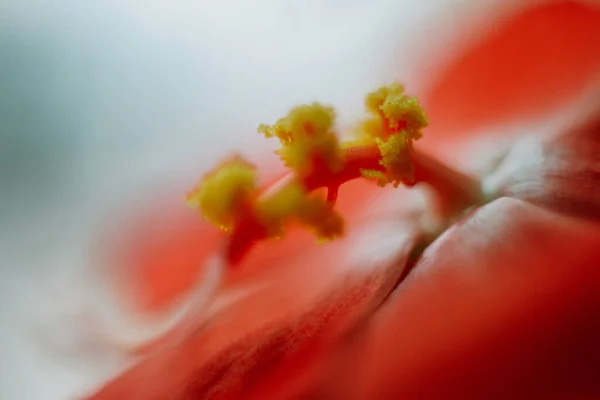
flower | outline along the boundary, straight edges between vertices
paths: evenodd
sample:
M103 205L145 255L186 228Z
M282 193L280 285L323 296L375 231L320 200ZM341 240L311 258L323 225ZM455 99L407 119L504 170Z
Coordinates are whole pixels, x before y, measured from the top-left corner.
M599 393L595 365L600 349L598 345L600 226L596 221L600 207L598 152L599 126L594 118L584 125L572 117L567 121L574 126L553 136L514 137L509 150L482 174L483 187L496 199L458 218L431 242L427 231L429 205L413 192L379 188L359 180L341 188L335 207L347 222L347 236L318 247L301 230L291 231L283 241L257 244L237 272L233 272L226 284L246 290L241 300L218 296L205 329L174 346L158 346L141 362L93 395L95 399L130 398L377 398L596 397ZM598 55L590 55L600 36L599 12L591 6L569 2L534 7L517 15L481 45L466 49L423 97L431 122L422 144L433 153L464 155L459 146L477 139L473 129L499 119L510 121L525 111L543 114L557 111L600 67ZM456 212L453 199L440 196L442 215ZM514 48L524 49L517 66L500 61L513 53ZM547 99L548 78L561 79L553 98ZM437 189L448 194L443 184L453 179L439 179ZM539 35L553 44L542 47ZM569 39L549 41L556 34ZM523 70L541 70L547 77ZM582 47L573 54L572 42ZM281 136L273 128L268 135Z

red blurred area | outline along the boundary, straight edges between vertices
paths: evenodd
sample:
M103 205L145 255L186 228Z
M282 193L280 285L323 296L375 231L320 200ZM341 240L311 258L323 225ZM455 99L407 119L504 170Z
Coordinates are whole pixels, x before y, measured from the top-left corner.
M161 347L165 342L158 341L148 358L99 393L97 399L206 398L219 395L245 398L253 392L280 398L291 391L303 391L307 380L312 381L321 352L325 350L319 340L320 335L332 329L340 330L368 314L382 302L400 276L419 233L414 222L398 214L399 225L383 214L358 205L371 203L373 193L382 194L373 182L353 181L341 187L339 208L347 218L347 235L341 239L318 247L310 234L299 229L290 231L282 241L265 243L253 249L248 258L227 280L215 300L210 321L203 331L175 347ZM349 254L373 253L363 241L374 242L371 237L380 238L377 253L380 261L367 265L353 261ZM415 196L406 190L400 203L407 213L414 209ZM398 237L391 243L382 246L381 239L390 235ZM262 377L272 374L275 378L265 387ZM155 278L160 283L160 274L148 275L144 279ZM389 191L393 195L403 194L396 191ZM164 274L177 272L164 269ZM242 296L236 299L236 292Z
M535 7L517 15L500 25L454 59L446 69L441 71L430 92L423 98L431 123L427 133L453 134L463 133L498 123L514 122L520 119L531 118L554 111L579 94L594 79L598 79L600 68L600 6L573 1L566 1Z
M195 284L198 276L203 273L203 261L212 254L220 243L220 232L210 225L204 222L199 214L187 208L182 200L181 204L167 207L156 207L136 218L126 221L129 226L126 234L118 238L120 253L117 268L125 269L116 273L128 277L122 288L128 292L127 297L132 298L135 306L143 313L163 310Z
M599 364L600 354L600 261L598 249L600 245L600 225L558 215L517 200L501 199L484 207L463 224L454 228L427 250L414 272L380 313L371 319L368 335L361 344L364 351L363 388L367 398L600 398Z

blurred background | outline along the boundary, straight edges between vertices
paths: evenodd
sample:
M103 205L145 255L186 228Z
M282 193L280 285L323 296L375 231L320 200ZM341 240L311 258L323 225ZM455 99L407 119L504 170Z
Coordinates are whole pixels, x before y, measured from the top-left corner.
M128 364L122 355L94 345L90 312L85 306L89 272L93 267L92 250L99 231L112 219L156 198L172 197L177 200L215 160L236 149L260 158L275 144L260 139L254 129L260 122L273 122L294 105L315 100L336 105L341 129L362 112L362 94L392 79L406 82L408 91L419 94L436 78L436 68L446 63L450 48L464 46L478 37L471 32L486 32L498 19L532 1L302 0L201 0L197 1L135 0L3 0L0 5L0 346L0 399L68 399L88 393Z

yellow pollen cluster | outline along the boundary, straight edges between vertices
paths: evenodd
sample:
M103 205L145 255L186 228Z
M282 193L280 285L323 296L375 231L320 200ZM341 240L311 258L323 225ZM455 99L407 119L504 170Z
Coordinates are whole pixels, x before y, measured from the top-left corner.
M337 187L346 180L354 179L359 173L366 178L376 180L381 187L391 182L395 187L400 183L412 184L414 177L411 155L412 143L421 137L421 130L429 123L416 98L406 96L402 86L394 83L379 89L367 95L364 103L371 116L360 124L358 141L342 144L333 130L335 115L333 108L316 103L296 107L273 125L260 125L258 131L268 138L275 137L279 139L281 147L277 152L286 165L292 169L291 179L281 181L281 185L265 191L257 187L257 178L254 166L238 157L231 159L207 175L201 183L186 197L191 207L200 210L207 219L222 229L240 231L240 237L248 237L252 240L268 237L281 237L288 222L296 221L312 231L320 241L331 240L343 234L344 220L334 209ZM319 188L328 188L328 199L311 192Z
M295 220L310 229L320 241L328 241L342 235L344 226L342 218L325 199L314 194L310 194L300 183L295 182L285 186L279 191L271 195L260 198L256 204L256 213L261 224L267 228L270 237L282 237L284 233L284 227L287 222Z
M403 85L393 83L368 94L365 99L365 105L368 111L374 115L361 123L358 132L360 141L367 143L374 143L379 147L382 158L380 163L386 170L386 174L376 170L362 170L360 174L369 179L375 179L381 187L392 182L396 187L401 183L410 184L414 182L413 168L409 158L413 140L419 140L422 136L421 130L427 126L428 120L422 108L415 97L409 97L405 95Z
M289 183L277 191L270 194L259 196L259 191L256 185L256 171L253 165L238 157L224 163L205 177L201 184L192 191L187 197L188 205L195 209L201 210L205 218L220 228L227 231L231 230L244 218L255 218L265 228L269 237L275 238L284 236L284 228L287 223L295 220L310 229L320 241L331 240L343 234L343 221L341 217L325 199L310 193L298 182Z
M281 143L281 147L277 152L286 165L301 175L312 173L315 162L325 166L332 171L338 171L342 165L342 154L338 138L332 129L335 117L334 109L315 102L309 105L300 106L291 110L286 117L279 120L275 125L269 126L263 124L259 126L258 131L268 137L278 137Z
M202 212L205 218L220 228L226 230L232 229L250 203L251 197L256 192L256 168L238 156L231 160L224 163L216 169L205 176L203 181L187 195L187 201L189 206Z
M377 143L382 157L380 164L385 167L387 175L388 182L392 182L395 188L401 183L409 185L414 184L414 175L413 166L410 159L410 149L412 145L411 139L407 138L405 132L391 134L387 140L377 139Z
M389 132L397 132L404 129L411 140L417 140L422 137L421 130L428 125L428 120L416 97L412 97L406 96L403 86L397 83L393 83L368 94L365 99L365 104L368 111L373 114L379 116L385 130ZM381 131L376 131L375 134L379 135Z

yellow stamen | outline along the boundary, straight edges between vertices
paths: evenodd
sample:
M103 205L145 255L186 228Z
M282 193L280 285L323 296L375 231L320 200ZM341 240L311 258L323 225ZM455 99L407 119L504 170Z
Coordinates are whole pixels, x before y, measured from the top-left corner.
M306 193L302 186L296 183L292 183L284 186L279 190L267 196L259 198L255 206L256 215L261 224L266 227L270 237L282 237L284 234L284 226L287 221L295 215L302 206Z
M306 189L298 182L293 181L287 184L278 191L270 195L258 199L255 208L257 217L261 224L266 227L270 237L282 237L284 233L284 225L291 220L296 220L310 229L320 241L331 240L343 233L343 223L342 219L326 200L315 195L310 195Z
M360 172L363 177L367 179L376 181L377 185L381 187L385 187L387 184L391 182L387 175L387 174L377 170L367 169L361 169Z
M380 88L370 93L365 96L365 105L368 111L375 114L379 114L382 112L381 107L386 101L389 97L398 96L403 96L404 92L404 86L398 83L393 83L391 84Z
M376 144L375 138L386 139L389 134L388 130L384 127L384 123L382 117L371 117L360 122L357 128L354 133L356 140L352 142L365 145L372 145Z
M312 195L306 198L298 212L298 217L301 223L308 227L315 235L320 243L332 240L342 235L344 228L344 221L340 214L335 211L331 205L326 200L315 195Z
M405 129L410 139L417 140L422 137L421 130L428 125L428 120L423 110L418 101L415 97L410 97L405 95L403 86L397 83L393 83L368 94L365 99L365 104L368 111L373 114L377 115L383 120L385 128L395 132ZM376 137L380 137L381 132L378 126L370 132Z
M376 179L379 185L383 186L391 182L396 187L401 183L410 184L414 183L414 173L410 158L413 140L419 140L422 136L421 130L427 126L428 120L416 98L406 96L402 85L394 83L368 94L365 99L365 104L368 111L378 117L371 117L362 122L357 133L362 139L369 138L379 147L382 158L380 163L386 170L385 174L377 170L364 170L360 172L365 178Z
M189 206L202 212L205 218L220 228L226 230L232 229L246 207L252 195L256 190L256 168L238 156L231 160L224 163L216 169L205 176L204 180L188 194L187 201Z
M385 167L388 179L396 188L400 183L411 184L414 182L414 175L413 166L410 159L411 142L406 131L402 131L392 135L385 141L378 138L376 141L382 157L380 164Z
M315 162L323 164L331 171L338 171L342 165L342 153L338 138L332 130L335 117L334 109L317 103L293 108L286 117L281 119L274 126L260 125L257 131L268 137L278 137L282 146L277 152L286 165L301 175L311 173Z
M256 172L254 167L240 158L233 159L205 177L205 181L188 195L188 204L202 212L206 218L221 228L227 230L234 229L229 255L237 261L255 241L283 236L286 224L293 221L302 224L314 233L320 241L331 240L343 234L344 221L334 208L338 187L348 180L356 178L359 173L366 178L376 180L381 187L391 183L396 187L401 183L412 184L415 179L415 169L412 163L412 144L422 136L420 131L429 123L416 98L406 96L402 85L394 83L368 94L365 99L365 105L370 116L360 124L356 141L342 144L333 130L335 117L333 108L316 103L295 107L284 117L271 126L261 124L257 130L268 138L275 137L279 139L281 147L277 152L284 162L293 172L277 186L266 190L256 188ZM320 188L325 188L329 191L327 199L311 192Z

